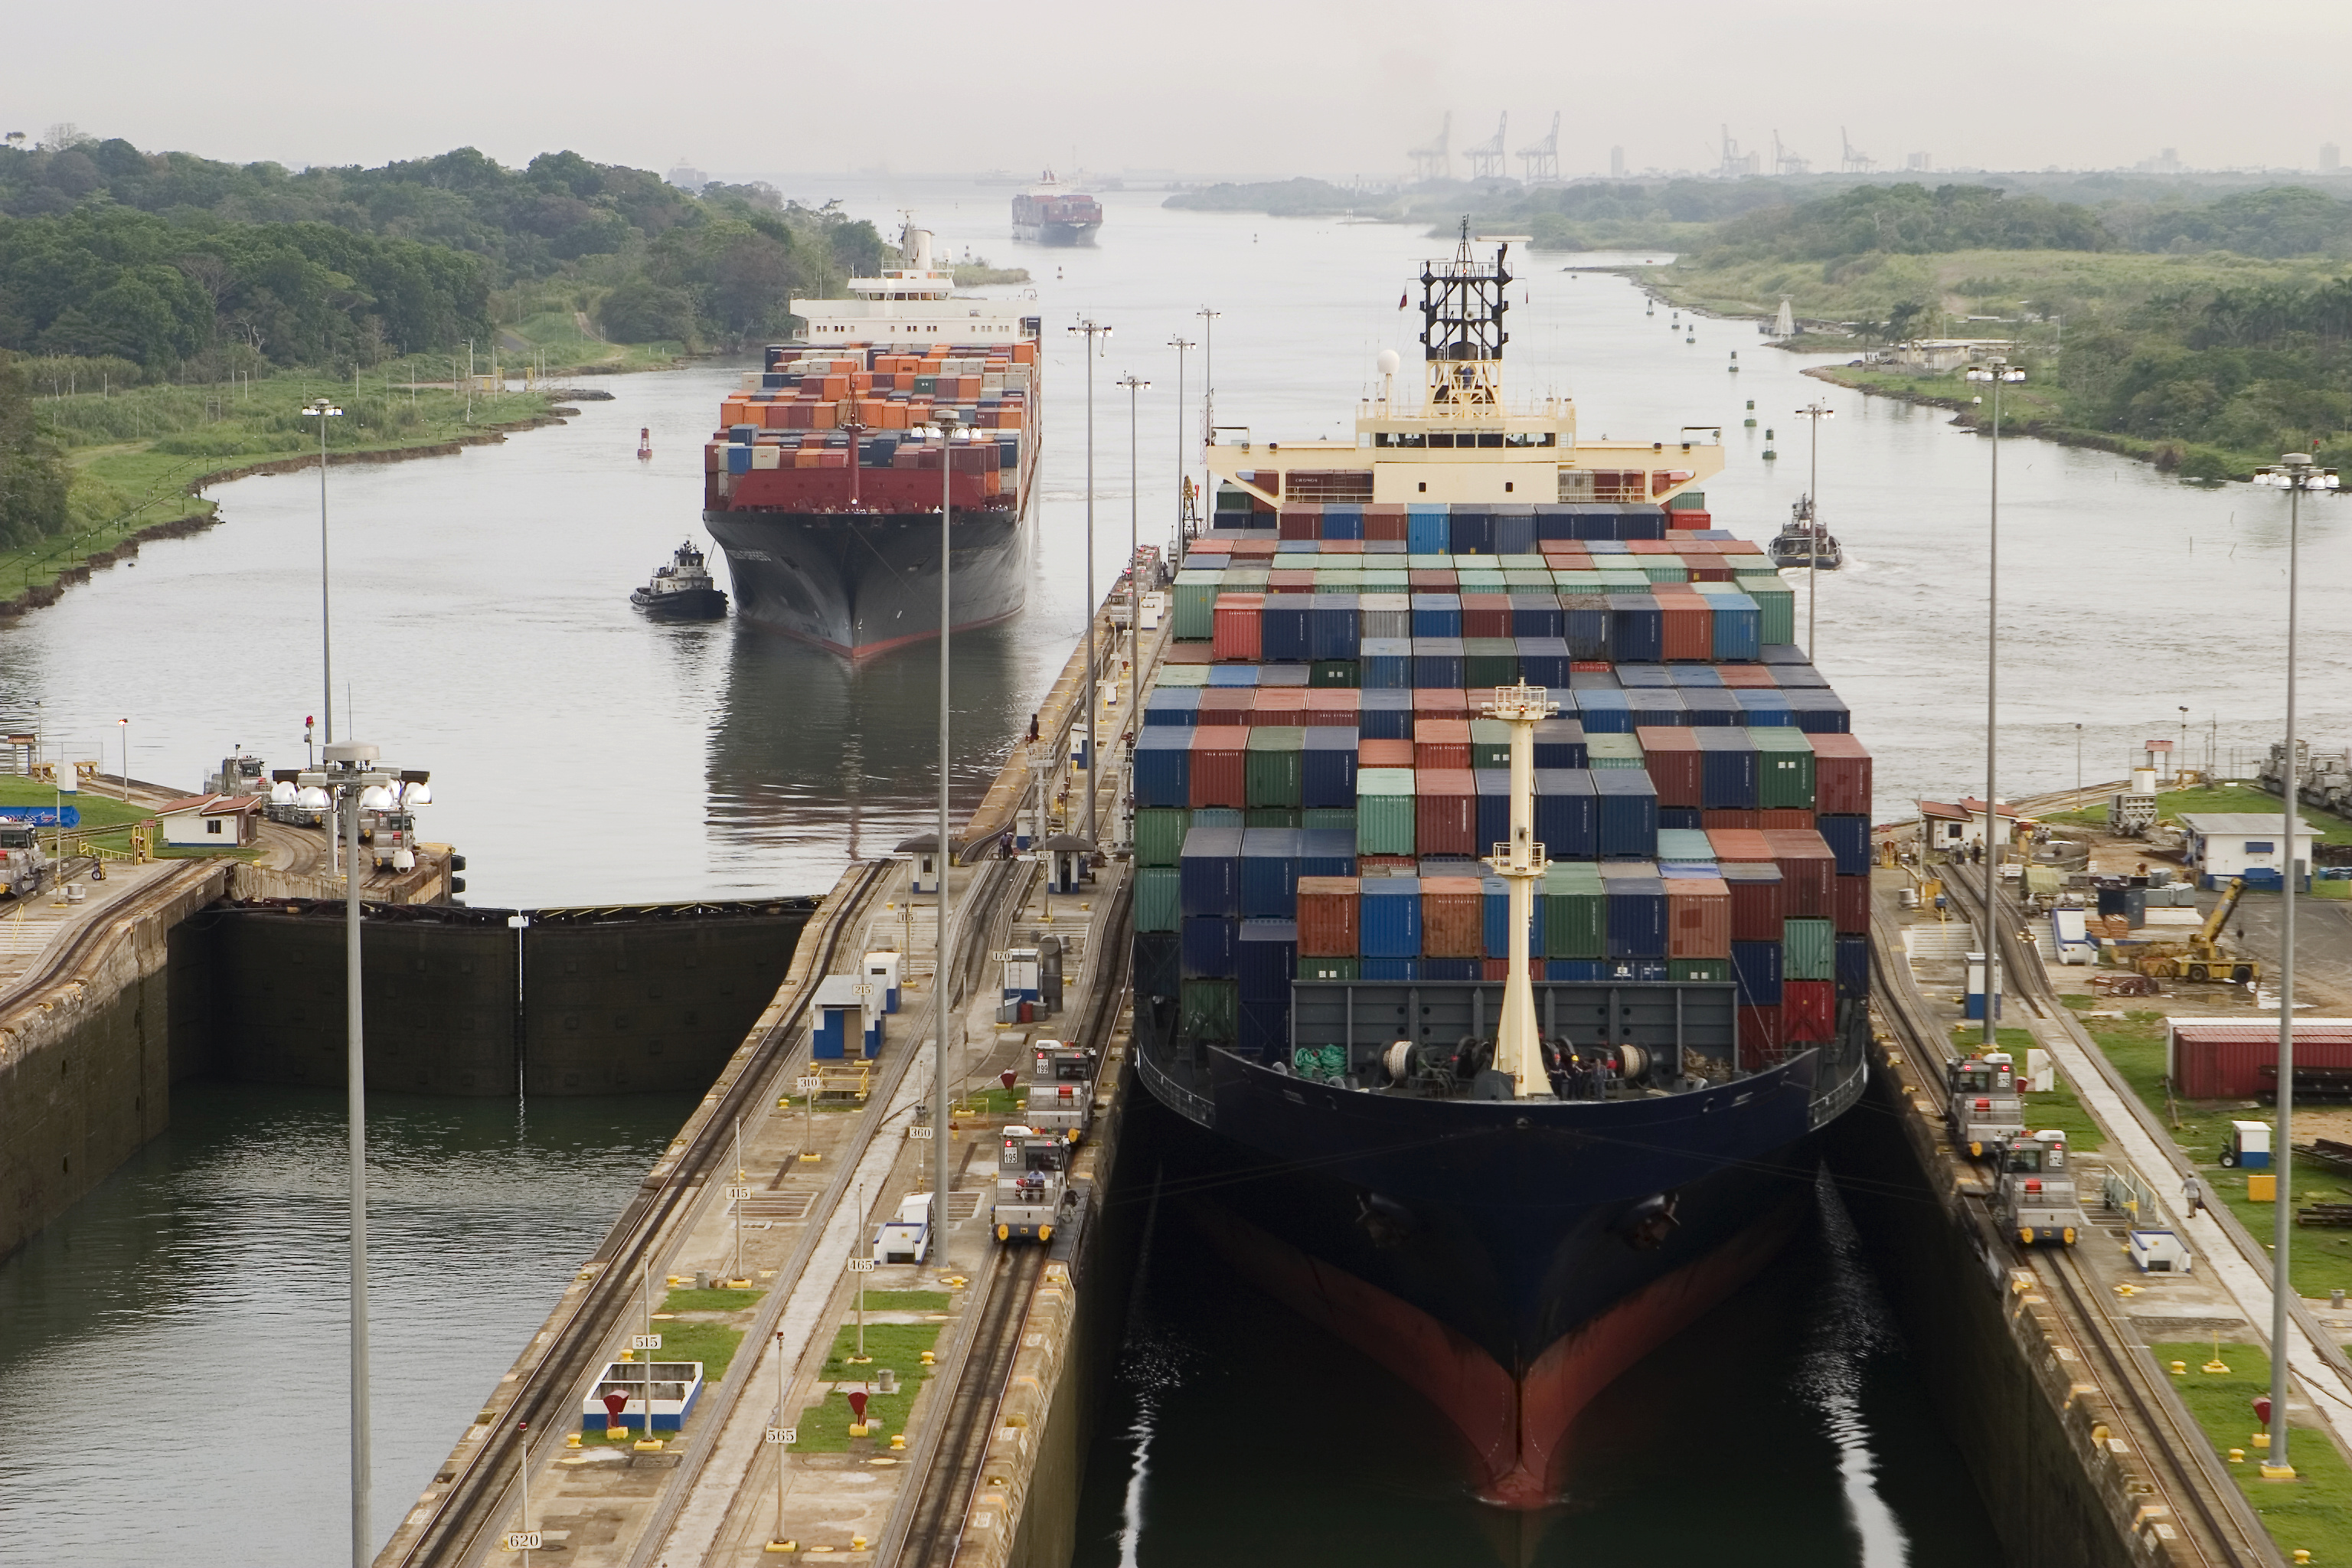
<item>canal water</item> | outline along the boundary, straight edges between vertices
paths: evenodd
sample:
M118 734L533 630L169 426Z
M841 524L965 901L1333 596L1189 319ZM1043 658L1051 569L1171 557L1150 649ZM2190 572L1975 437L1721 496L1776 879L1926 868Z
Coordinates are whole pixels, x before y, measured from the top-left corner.
M936 658L918 647L856 670L745 625L649 626L625 595L698 525L700 445L740 366L617 378L571 423L446 458L333 469L337 713L352 732L435 777L425 831L465 850L476 904L610 903L823 890L848 860L923 830L930 804ZM306 1565L328 1555L343 1490L337 1101L196 1087L176 1094L174 1131L0 1269L0 1378L16 1425L61 1438L0 1459L0 1560L99 1565L163 1543L190 1559ZM1340 435L1383 347L1411 355L1419 316L1391 304L1441 243L1396 226L1169 212L1150 194L1113 194L1098 249L1014 247L998 188L789 180L788 192L885 220L912 205L950 247L1029 268L1045 331L1045 457L1029 610L1013 624L957 640L955 791L973 802L1074 642L1087 615L1087 383L1093 377L1097 592L1140 540L1170 534L1180 408L1195 438L1212 305L1217 422L1273 440ZM1576 395L1586 433L1674 439L1685 426L1725 426L1727 470L1706 489L1723 525L1768 538L1808 481L1796 407L1822 399L1822 511L1853 563L1819 582L1819 655L1877 757L1880 811L1981 785L1987 443L1928 411L1824 386L1738 321L1677 326L1621 279L1516 252L1510 385ZM1607 1556L1617 1540L1724 1544L1728 1511L1691 1510L1675 1470L1739 1497L1742 1561L1766 1541L1804 1562L1934 1562L1937 1539L1981 1540L1982 1528L1853 1260L1828 1219L1763 1282L1608 1397L1624 1433L1531 1552ZM2280 708L2285 503L2266 491L2193 489L2109 456L2016 441L2002 462L2003 794L2073 784L2079 724L2088 777L2115 777L2145 739L2204 725L2224 754L2258 755ZM1183 1254L1148 1273L1134 1359L1167 1372L1122 1394L1106 1433L1151 1414L1139 1532L1118 1541L1136 1445L1108 1435L1088 1498L1087 1552L1178 1563L1339 1534L1468 1555L1486 1524L1447 1487L1445 1455L1370 1374ZM387 1532L685 1109L642 1101L507 1108L386 1103L374 1144L385 1166L378 1323L378 1526ZM316 477L298 473L221 486L222 526L156 545L0 633L0 721L116 769L126 735L133 775L193 786L236 743L280 766L299 760L302 717L319 711ZM2352 740L2345 514L2319 502L2305 524L2304 725L2321 746ZM1066 329L1083 314L1116 328L1091 368ZM1141 375L1132 449L1121 375ZM1174 336L1194 340L1178 397Z

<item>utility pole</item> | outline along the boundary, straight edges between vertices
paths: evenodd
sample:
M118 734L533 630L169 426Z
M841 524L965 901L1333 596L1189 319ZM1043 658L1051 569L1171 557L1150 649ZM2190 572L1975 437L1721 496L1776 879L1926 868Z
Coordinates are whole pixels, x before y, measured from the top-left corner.
M1113 330L1088 318L1067 330L1085 338L1087 356L1086 605L1087 689L1084 702L1087 767L1084 832L1090 856L1097 842L1097 784L1100 768L1096 721L1099 705L1096 617L1094 555L1095 538L1094 411L1094 371L1097 339L1107 340Z
M1990 383L1993 395L1989 521L1986 785L1986 815L1983 949L1985 973L1983 1046L1987 1052L1996 1049L2000 990L1995 897L2001 845L1999 841L1995 769L1997 754L1998 586L1998 462L2001 387L2024 379L2024 371L1998 358L1965 372L1968 380Z

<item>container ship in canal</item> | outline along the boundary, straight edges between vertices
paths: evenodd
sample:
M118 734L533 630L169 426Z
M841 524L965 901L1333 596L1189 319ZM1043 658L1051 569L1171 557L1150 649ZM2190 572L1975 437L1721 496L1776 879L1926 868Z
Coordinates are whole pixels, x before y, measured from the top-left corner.
M792 311L807 324L802 341L766 348L763 366L722 403L719 433L706 447L705 523L725 553L740 616L856 659L939 635L942 479L951 500L950 630L1002 622L1023 608L1030 549L1028 501L1036 463L1039 325L1033 302L956 297L951 270L933 264L931 234L909 223L903 235L901 266L873 279L851 279L848 300L793 300Z
M1870 763L1838 699L1793 644L1793 595L1757 546L1715 528L1695 487L1722 465L1719 441L1580 442L1570 403L1505 405L1506 250L1475 256L1466 231L1457 253L1423 269L1423 384L1403 393L1392 353L1348 441L1213 446L1213 523L1190 539L1172 591L1173 637L1143 709L1133 765L1138 1075L1168 1112L1167 1190L1194 1205L1213 1245L1291 1307L1386 1367L1444 1414L1469 1447L1478 1495L1506 1508L1538 1508L1560 1497L1577 1415L1594 1394L1751 1279L1811 1213L1816 1135L1858 1099L1865 1075Z

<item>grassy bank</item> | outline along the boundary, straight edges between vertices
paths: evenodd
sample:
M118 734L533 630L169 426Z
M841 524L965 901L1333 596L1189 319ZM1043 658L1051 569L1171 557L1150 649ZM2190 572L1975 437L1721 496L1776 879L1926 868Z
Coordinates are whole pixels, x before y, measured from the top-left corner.
M449 380L452 366L446 356L414 356L364 371L357 382L299 371L206 386L157 385L39 398L36 408L40 424L65 449L71 474L68 531L0 554L0 602L50 589L82 564L159 527L170 531L205 524L215 505L195 492L209 484L268 465L317 459L320 421L299 413L312 399L324 395L344 412L326 424L330 462L364 454L382 459L404 452L446 451L498 438L499 431L545 420L551 400L539 392L476 395L418 382Z
M2176 820L2183 814L2252 813L2276 816L2282 811L2279 797L2249 784L2224 784L2212 787L2161 792L2157 795L2159 820ZM2313 837L2325 845L2352 843L2352 823L2305 809L2305 819L2311 823ZM2074 824L2104 826L2106 819L2105 805L2048 816L2042 820L2056 824Z
M2269 1392L2270 1362L2259 1347L2233 1342L2220 1345L2220 1361L2231 1370L2210 1374L2200 1370L2215 1354L2211 1342L2151 1343L2147 1348L2161 1367L2184 1361L2189 1371L2170 1380L2284 1556L2307 1550L2315 1564L2352 1562L2352 1472L2325 1430L2298 1422L2292 1426L2289 1458L2298 1476L2293 1480L2265 1480L2259 1473L2264 1452L2251 1442L2257 1428L2252 1400ZM2226 1463L2231 1449L2244 1451L2242 1463Z

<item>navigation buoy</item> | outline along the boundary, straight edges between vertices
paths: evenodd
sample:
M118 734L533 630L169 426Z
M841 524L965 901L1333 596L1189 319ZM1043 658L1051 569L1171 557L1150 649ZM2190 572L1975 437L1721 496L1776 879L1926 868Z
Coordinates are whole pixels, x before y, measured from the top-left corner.
M640 460L650 460L653 454L650 440L649 427L641 427L640 441L636 455Z

